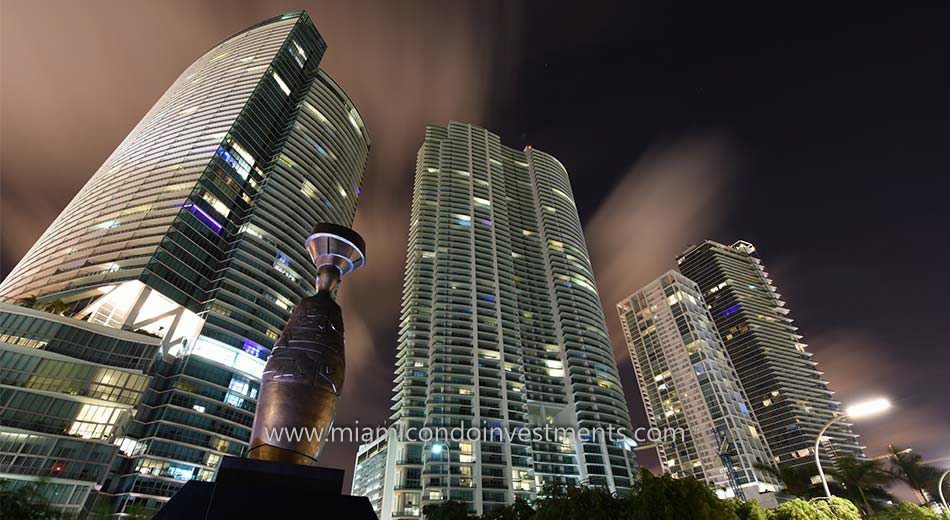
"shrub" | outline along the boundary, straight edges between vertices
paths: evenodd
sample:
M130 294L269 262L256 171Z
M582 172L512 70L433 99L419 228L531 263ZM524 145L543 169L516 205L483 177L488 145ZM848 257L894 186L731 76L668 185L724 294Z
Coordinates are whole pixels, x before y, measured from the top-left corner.
M800 499L784 503L768 513L767 520L861 520L861 514L858 508L850 501L837 497L833 497L829 500L823 499L807 502Z
M767 516L768 520L816 520L818 517L818 512L813 504L800 499L796 499L782 504L770 511Z
M814 506L821 516L818 518L826 518L829 520L861 520L862 516L860 510L850 501L846 499L838 497L833 497L828 500L817 500L813 501Z
M767 516L766 511L762 509L757 500L752 500L744 501L737 499L733 499L728 501L739 520L767 520Z
M868 520L939 520L942 518L930 509L905 502L885 509L871 516Z

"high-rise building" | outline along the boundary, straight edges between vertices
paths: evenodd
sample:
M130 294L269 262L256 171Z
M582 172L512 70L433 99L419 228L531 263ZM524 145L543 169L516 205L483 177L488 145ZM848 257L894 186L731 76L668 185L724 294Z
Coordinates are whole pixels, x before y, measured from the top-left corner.
M381 436L371 442L361 445L358 449L353 477L351 495L356 496L364 496L368 498L377 516L382 515L385 490L388 484L386 478L394 474L395 459L389 455L393 453L389 449L389 440L387 436Z
M756 468L756 464L770 465L774 463L738 378L697 285L676 271L669 271L618 304L620 319L650 424L667 435L656 447L663 470L677 477L693 477L708 484L721 498L738 497L773 504L777 481L768 473Z
M567 172L557 158L529 147L520 151L502 145L497 135L472 125L452 121L447 127L428 126L417 158L398 345L392 425L406 430L468 428L509 432L546 424L566 428L630 428L630 422ZM544 482L587 483L620 492L628 491L636 468L633 456L623 441L613 442L604 435L505 439L502 435L467 441L395 440L387 447L394 462L385 482L381 518L417 518L423 505L448 499L464 501L480 513L511 502L518 496L532 499Z
M777 463L790 467L814 465L814 444L821 427L840 411L840 404L834 397L791 319L785 304L757 255L754 245L741 241L728 245L707 241L688 249L677 258L680 272L698 284L711 313L767 442ZM839 422L826 433L828 443L821 453L823 465L832 466L836 453L864 457L863 450L848 422Z
M98 487L104 485L119 448L113 442L129 425L150 379L145 373L159 349L159 339L19 306L0 303L0 479L13 488L31 484L56 507L68 513L80 513Z
M249 438L260 375L269 351L297 301L314 292L315 270L302 244L316 221L352 226L370 142L358 111L342 89L318 66L327 46L306 13L296 12L273 18L241 31L212 48L186 69L86 184L0 286L0 299L36 298L41 302L63 300L74 317L116 328L148 332L162 337L162 359L155 365L153 382L123 445L127 459L105 488L121 511L130 505L156 509L188 479L211 479L221 455L242 453Z

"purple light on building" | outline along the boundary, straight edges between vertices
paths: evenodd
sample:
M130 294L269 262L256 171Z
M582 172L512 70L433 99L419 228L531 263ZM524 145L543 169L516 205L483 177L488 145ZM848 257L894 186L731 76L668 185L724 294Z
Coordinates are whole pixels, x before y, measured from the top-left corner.
M219 233L223 227L221 224L204 210L198 206L192 203L186 203L183 207L188 209L200 220L207 225L217 233Z

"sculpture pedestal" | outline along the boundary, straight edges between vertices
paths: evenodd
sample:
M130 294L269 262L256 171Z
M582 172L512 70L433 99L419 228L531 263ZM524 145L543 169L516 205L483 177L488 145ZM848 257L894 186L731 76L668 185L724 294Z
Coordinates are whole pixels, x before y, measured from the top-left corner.
M377 520L368 498L341 495L344 474L343 470L231 457L224 457L215 482L190 481L154 516L152 520L232 520L242 518L297 518L304 512L308 518L346 518L350 520Z

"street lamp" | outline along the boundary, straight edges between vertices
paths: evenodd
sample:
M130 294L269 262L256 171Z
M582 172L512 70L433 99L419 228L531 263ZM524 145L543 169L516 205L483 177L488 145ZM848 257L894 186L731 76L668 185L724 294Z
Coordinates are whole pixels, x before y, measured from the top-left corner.
M891 406L890 402L886 399L882 398L875 399L853 405L846 408L845 413L833 417L819 432L814 447L816 464L826 497L830 499L831 495L830 490L820 460L820 443L823 436L830 426L839 421L845 418L856 419L878 414L888 410Z
M938 483L938 490L941 501L945 512L950 510L943 492L943 482L946 476L950 474L950 470L946 470L941 476Z
M431 446L431 453L434 455L439 455L441 460L441 454L445 449L448 460L446 466L446 475L447 479L446 488L446 501L450 501L451 483L451 475L450 466L451 462L449 452L449 447L447 443L445 445L436 443Z

